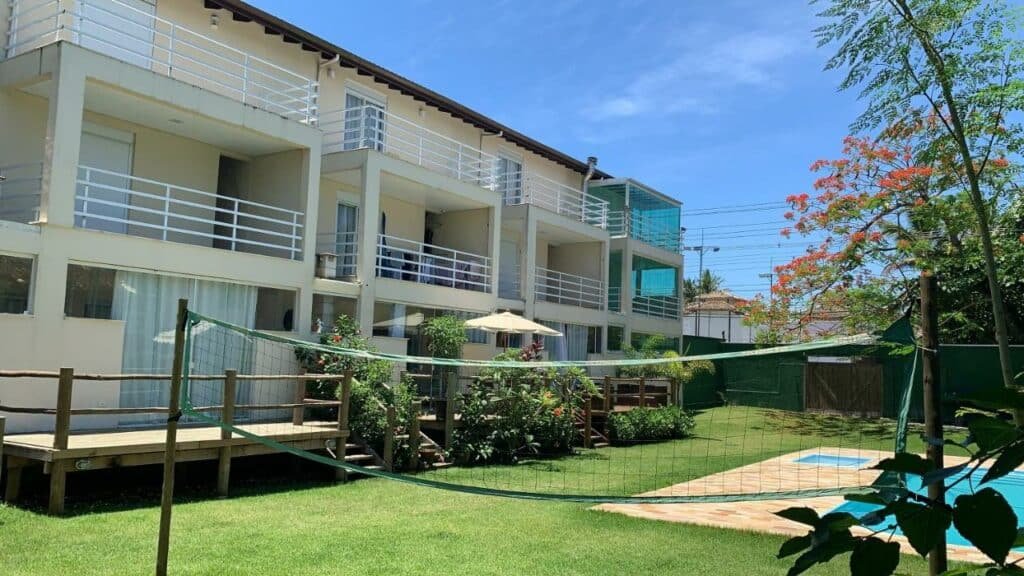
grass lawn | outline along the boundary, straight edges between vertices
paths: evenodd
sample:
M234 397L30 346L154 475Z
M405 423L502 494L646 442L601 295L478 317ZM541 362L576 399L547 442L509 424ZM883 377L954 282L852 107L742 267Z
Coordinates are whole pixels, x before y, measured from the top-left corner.
M175 506L170 565L173 574L522 574L785 574L790 562L774 559L783 537L635 519L591 510L579 504L523 501L465 495L373 479L341 484L244 485L232 490L236 496L226 500L211 499L213 475L203 489L183 489L185 502ZM528 474L514 467L447 471L433 474L444 479L483 482L501 486L628 490L638 485L675 482L699 469L723 469L769 457L767 448L790 451L847 438L842 446L850 446L852 437L869 438L881 448L892 446L884 431L843 420L802 417L779 418L776 413L748 409L722 408L701 413L696 438L657 445L599 450L596 455L530 466ZM87 574L150 574L154 560L158 511L154 487L149 487L146 498L129 502L109 501L96 505L72 502L66 518L49 518L34 509L0 507L0 575ZM647 471L654 480L603 473L625 463L667 466L670 454L677 467ZM712 442L711 428L719 430L715 446L731 446L712 459L696 445ZM905 557L900 572L923 575L927 568L921 559ZM810 574L848 574L845 560L839 560ZM643 459L635 451L647 451Z

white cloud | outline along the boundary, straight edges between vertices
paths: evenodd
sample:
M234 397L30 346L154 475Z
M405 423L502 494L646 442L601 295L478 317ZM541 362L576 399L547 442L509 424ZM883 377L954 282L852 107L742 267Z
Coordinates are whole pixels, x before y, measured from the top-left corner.
M641 71L625 81L623 90L584 108L584 116L596 121L645 116L660 116L682 114L707 115L717 113L722 95L731 90L748 89L767 89L781 85L780 70L785 60L811 46L808 35L776 32L743 32L705 42L710 35L710 30L693 28L679 35L685 40L671 43L669 49L677 55L664 57L664 62Z

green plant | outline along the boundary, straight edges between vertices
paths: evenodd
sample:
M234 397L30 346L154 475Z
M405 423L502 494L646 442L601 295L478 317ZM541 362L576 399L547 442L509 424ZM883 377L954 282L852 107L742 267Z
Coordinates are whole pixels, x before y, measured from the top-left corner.
M680 439L689 435L695 425L693 418L679 407L675 406L666 406L657 408L638 408L625 412L613 413L609 418L609 430L613 441L619 443L628 443Z
M432 357L439 358L457 358L461 357L463 345L468 341L463 321L452 315L443 315L431 319L425 324L423 332L427 339L427 348Z

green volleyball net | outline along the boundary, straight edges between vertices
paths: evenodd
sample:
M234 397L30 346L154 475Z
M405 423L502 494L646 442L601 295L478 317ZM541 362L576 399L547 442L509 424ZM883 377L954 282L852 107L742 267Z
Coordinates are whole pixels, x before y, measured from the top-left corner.
M900 487L900 478L879 473L873 466L914 441L914 347L901 338L857 336L768 348L740 347L707 353L574 362L553 360L537 343L508 353L497 347L494 361L434 358L381 351L381 343L327 330L314 342L252 330L191 312L187 321L182 388L183 424L216 427L230 433L241 453L285 452L335 468L340 477L379 477L445 490L521 498L606 503L678 503L815 497L845 494L879 486Z

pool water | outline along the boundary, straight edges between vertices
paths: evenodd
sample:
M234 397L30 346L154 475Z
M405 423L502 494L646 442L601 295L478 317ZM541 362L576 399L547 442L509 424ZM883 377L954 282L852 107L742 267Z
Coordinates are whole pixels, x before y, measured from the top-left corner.
M959 495L972 493L972 483L977 490L983 487L990 487L1002 494L1017 515L1019 526L1024 518L1024 472L1013 472L997 480L987 483L982 486L978 484L987 470L979 469L972 474L970 478L959 483L947 491L946 499L951 505ZM858 502L848 501L836 508L831 512L847 512L859 518L881 507L876 505ZM951 525L947 532L947 543L964 546L972 546L970 542L965 538ZM925 494L927 490L922 484L922 477L908 474L908 487L916 493ZM969 470L947 480L948 484L968 474ZM890 517L885 520L891 523L894 518ZM902 534L897 527L896 534Z
M871 461L871 458L852 457L824 454L812 454L794 460L794 463L821 466L848 468L861 468Z

